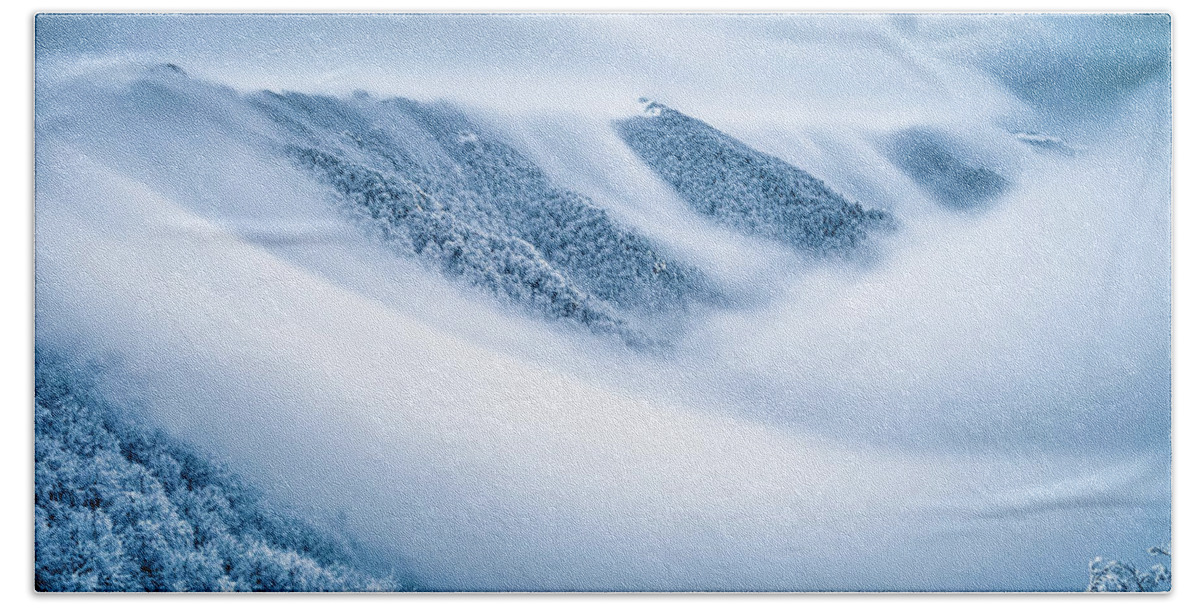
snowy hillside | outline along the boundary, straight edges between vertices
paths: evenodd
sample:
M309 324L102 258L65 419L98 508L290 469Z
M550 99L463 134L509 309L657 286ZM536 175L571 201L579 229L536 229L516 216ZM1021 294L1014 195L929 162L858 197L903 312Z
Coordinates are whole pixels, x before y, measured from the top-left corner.
M349 203L349 209L405 254L427 257L442 271L548 316L573 320L597 332L617 334L635 346L652 341L641 315L683 311L692 301L710 302L718 298L714 287L696 268L671 259L671 254L628 227L622 226L582 195L554 186L537 166L517 150L481 130L459 111L444 105L425 105L401 98L375 100L364 94L350 101L296 94L262 93L252 99L272 119L296 135L294 141L283 140L285 153L332 185Z
M35 421L35 588L40 591L370 591L404 590L406 586L393 580L372 578L346 565L356 560L348 543L332 531L319 529L270 505L238 479L172 439L131 421L132 407L111 404L91 390L89 372L44 351L37 355Z
M812 175L779 159L759 152L703 122L652 101L646 108L646 115L624 119L615 124L627 144L698 212L753 234L760 234L814 252L844 251L859 245L872 231L895 226L891 213L849 202Z

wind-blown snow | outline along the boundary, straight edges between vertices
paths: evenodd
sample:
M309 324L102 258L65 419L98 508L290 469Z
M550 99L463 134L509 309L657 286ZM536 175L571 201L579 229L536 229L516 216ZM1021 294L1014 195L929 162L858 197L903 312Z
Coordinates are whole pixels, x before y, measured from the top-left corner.
M147 417L222 459L269 492L330 518L343 514L350 531L372 543L374 566L402 561L428 588L463 589L1082 589L1093 555L1132 555L1170 536L1170 100L1166 17L682 16L126 17L41 16L37 23L37 342L107 364L106 391L145 403ZM448 99L476 129L432 138L409 123L389 126L421 167L443 167L445 180L488 180L460 172L470 159L446 157L447 146L503 143L557 192L603 212L615 233L635 235L704 288L717 284L730 298L672 309L671 348L649 351L536 314L403 254L347 217L328 177L281 151L280 124L250 102L264 89L326 96L348 106L402 96L419 105ZM897 225L864 260L822 259L699 215L624 143L611 122L633 116L645 94L821 181L845 199L894 215ZM927 134L962 164L931 173L893 162L897 134ZM945 205L963 172L983 167L1004 181L968 210ZM606 274L586 286L612 296L612 310L660 309ZM1042 142L1068 142L1072 154L1047 154ZM1089 57L1085 74L1063 72L1079 56ZM1069 90L1045 98L1049 80Z

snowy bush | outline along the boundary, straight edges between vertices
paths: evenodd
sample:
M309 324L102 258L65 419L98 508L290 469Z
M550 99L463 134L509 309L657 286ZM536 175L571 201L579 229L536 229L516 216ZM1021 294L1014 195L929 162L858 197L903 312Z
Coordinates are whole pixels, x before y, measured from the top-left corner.
M1171 590L1171 571L1169 563L1171 556L1170 545L1152 547L1147 550L1149 554L1165 557L1166 563L1156 563L1143 571L1128 563L1115 560L1106 560L1100 556L1095 557L1089 565L1089 583L1086 591L1093 592L1163 592Z

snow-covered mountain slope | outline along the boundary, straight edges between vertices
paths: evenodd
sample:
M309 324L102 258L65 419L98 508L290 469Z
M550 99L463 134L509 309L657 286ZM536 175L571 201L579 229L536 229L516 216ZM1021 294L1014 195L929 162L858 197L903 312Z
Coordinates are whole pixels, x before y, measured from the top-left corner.
M656 102L649 102L643 115L620 120L615 125L623 140L697 212L751 233L782 241L808 251L823 252L848 251L866 240L870 232L895 226L890 213L848 201L812 175L779 159L758 151L701 121Z
M355 562L354 545L329 527L316 527L263 499L260 493L189 447L137 421L137 404L115 404L96 394L90 383L94 371L44 351L36 353L35 454L35 588L39 591L93 592L103 591L394 591L414 588L393 578L374 579L346 565Z
M942 133L919 128L910 128L894 134L884 149L900 169L943 205L956 209L970 209L998 196L1009 186L1007 180L990 168L964 158L968 153L960 152L952 138Z
M716 304L722 297L712 281L692 265L676 260L669 248L616 221L585 197L554 185L530 159L473 124L459 111L443 105L425 105L400 98L377 100L362 94L346 101L327 96L261 92L245 96L190 77L179 67L169 63L145 70L115 92L115 111L130 113L129 120L157 121L163 133L187 124L204 130L205 137L234 138L250 123L256 152L288 159L326 185L343 215L401 256L420 258L448 277L479 288L547 318L569 320L600 334L615 335L634 347L664 344L682 314L696 304Z
M617 334L634 346L653 342L657 333L638 314L657 316L685 311L693 301L713 302L719 297L713 285L696 269L671 258L672 254L629 227L620 225L587 198L554 185L535 164L517 150L472 123L462 112L443 104L422 104L401 98L375 100L362 93L349 101L307 95L262 93L252 101L300 141L284 143L285 153L332 185L350 204L350 208L400 250L430 259L446 273L550 316L571 319L598 332Z

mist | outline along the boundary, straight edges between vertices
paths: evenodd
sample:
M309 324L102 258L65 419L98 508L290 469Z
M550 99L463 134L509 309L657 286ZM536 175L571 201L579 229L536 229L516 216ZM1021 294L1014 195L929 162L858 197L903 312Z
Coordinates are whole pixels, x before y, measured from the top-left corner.
M464 590L1082 590L1093 555L1133 555L1170 537L1171 230L1169 24L1164 16L424 16L42 16L37 20L36 133L36 327L37 343L104 366L103 390L143 406L137 413L205 450L266 491L321 518L342 521L369 549L363 563L382 572L400 562L430 588ZM644 350L535 316L399 255L340 215L328 188L274 151L276 129L248 100L259 90L452 102L528 155L557 184L581 194L717 282L730 301L690 309L670 349ZM756 149L810 172L847 198L894 214L900 226L853 259L824 259L716 224L695 213L622 142L611 123L638 113L642 96L686 112ZM959 175L907 170L895 151L915 131L966 170L986 170L1005 182L981 204L949 205L938 195ZM1079 56L1089 60L1083 73L1063 69Z

